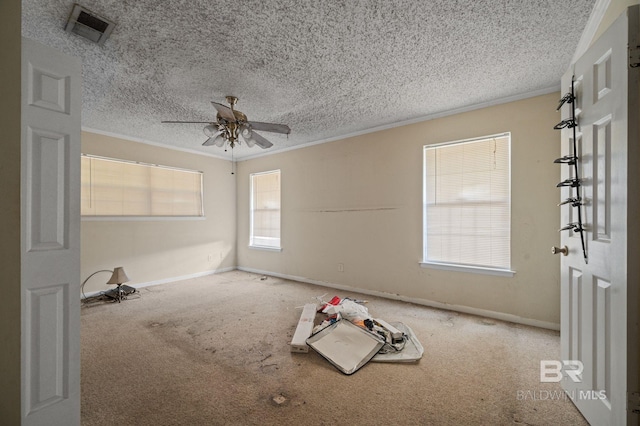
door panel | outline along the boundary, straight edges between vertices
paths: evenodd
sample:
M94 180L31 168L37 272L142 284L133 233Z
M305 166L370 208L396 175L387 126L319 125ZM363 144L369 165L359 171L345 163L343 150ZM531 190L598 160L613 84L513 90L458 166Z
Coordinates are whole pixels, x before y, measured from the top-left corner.
M595 425L638 424L638 415L627 409L628 392L637 391L637 379L630 380L631 366L638 363L637 343L629 342L627 332L637 335L638 308L628 301L628 289L637 287L638 283L627 279L637 273L639 260L630 256L633 238L629 238L630 214L629 197L638 197L632 182L634 171L627 166L634 160L630 147L639 144L629 135L637 135L638 122L636 109L638 94L638 70L629 67L629 44L637 40L638 5L628 9L585 53L564 76L562 82L563 92L570 92L573 79L576 98L576 135L581 206L564 205L561 209L562 226L577 221L579 208L583 219L587 260L583 256L579 232L563 232L560 242L569 248L569 254L561 259L561 351L563 360L580 360L584 368L580 382L573 381L567 374L563 381L563 387L589 422ZM562 155L572 154L573 129L562 129ZM562 167L562 179L573 177L573 167ZM571 117L571 104L564 104L562 111L563 119ZM562 201L571 196L573 189L561 188Z
M42 250L65 249L69 246L69 235L65 220L68 216L69 200L68 179L65 178L65 170L68 165L69 135L27 127L26 153L28 159L27 174L30 178L27 189L28 204L27 219L27 245L26 250L29 252Z
M21 217L22 250L21 261L22 347L22 425L80 425L80 212L79 208L80 182L80 114L81 66L79 61L28 39L22 39L22 117L21 190L22 194Z

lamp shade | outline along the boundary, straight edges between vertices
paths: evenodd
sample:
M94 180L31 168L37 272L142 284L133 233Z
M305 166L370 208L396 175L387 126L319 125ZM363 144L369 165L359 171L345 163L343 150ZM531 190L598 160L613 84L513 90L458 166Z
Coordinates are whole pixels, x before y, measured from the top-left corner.
M255 141L252 134L251 128L247 127L244 127L241 133L248 147L252 147L255 145Z
M129 281L129 279L126 274L123 268L124 267L116 267L113 272L111 277L108 281L107 284L121 284Z
M208 137L210 138L215 137L216 133L220 133L217 127L212 124L208 124L210 125L205 126L203 130L204 134Z

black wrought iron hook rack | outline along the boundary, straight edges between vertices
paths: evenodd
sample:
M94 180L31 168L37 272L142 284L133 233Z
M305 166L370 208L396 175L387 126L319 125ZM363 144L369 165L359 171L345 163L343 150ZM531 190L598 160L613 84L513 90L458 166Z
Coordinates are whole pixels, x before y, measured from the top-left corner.
M580 160L578 156L576 130L578 125L576 115L575 77L572 77L571 86L571 91L562 97L556 110L560 110L565 103L571 104L571 113L570 117L561 121L553 127L558 131L565 128L572 129L573 135L572 145L570 145L571 153L555 160L554 163L565 164L574 168L574 177L566 179L555 186L560 187L569 187L574 189L575 193L557 206L568 204L577 209L577 222L572 222L558 230L559 232L567 230L580 234L582 248L585 264L588 260L582 217L582 210L583 202L581 196L581 182L578 164Z

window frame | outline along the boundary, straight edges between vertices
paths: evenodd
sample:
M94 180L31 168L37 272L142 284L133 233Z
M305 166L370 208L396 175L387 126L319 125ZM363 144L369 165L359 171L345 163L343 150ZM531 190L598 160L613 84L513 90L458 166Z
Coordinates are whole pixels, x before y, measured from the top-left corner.
M249 198L250 196L249 205L249 212L250 216L249 225L249 248L254 249L279 252L282 251L282 223L281 219L282 209L282 176L281 169L276 169L267 171L252 173L249 176ZM255 202L254 195L254 178L272 174L277 174L278 176L278 202L280 215L280 219L278 227L278 245L274 246L255 243L255 238L267 238L265 237L258 237L254 236L254 211L256 210L254 207Z
M512 244L512 218L511 213L512 207L511 202L512 198L511 175L512 170L511 149L512 143L511 132L503 132L495 134L441 143L424 145L422 150L423 164L423 221L422 236L423 238L421 267L441 270L473 273L490 275L511 277L515 275L515 271L512 268L512 258L511 254ZM441 261L428 260L427 247L427 241L428 237L427 232L428 221L427 214L427 202L428 198L427 183L427 149L432 149L440 147L477 142L502 137L508 137L508 180L509 212L509 267L503 267L487 266Z
M91 154L82 153L80 158L86 158L112 162L169 170L199 175L200 187L199 191L200 205L200 215L118 215L114 214L104 215L83 215L81 210L81 220L84 221L181 221L206 220L204 205L204 172L196 170L136 161L95 155Z

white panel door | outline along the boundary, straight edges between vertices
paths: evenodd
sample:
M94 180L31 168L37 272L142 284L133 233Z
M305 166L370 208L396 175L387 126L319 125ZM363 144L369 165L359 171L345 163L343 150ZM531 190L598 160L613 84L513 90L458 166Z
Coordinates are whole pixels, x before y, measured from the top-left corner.
M562 386L589 422L594 425L614 425L637 424L638 414L627 408L628 392L638 391L637 365L640 358L638 352L638 314L637 279L640 266L637 249L637 212L632 210L638 199L638 123L639 68L630 64L628 44L638 45L638 6L630 8L592 45L563 78L562 85L564 94L571 91L571 80L575 80L576 136L581 205L564 204L561 209L562 226L578 221L578 208L584 223L584 238L588 260L584 259L580 233L572 230L562 231L561 243L569 248L568 255L561 258L561 351L563 360L580 361L584 367L578 381L566 374ZM572 155L573 128L562 129L562 155ZM562 164L562 180L574 178L574 167ZM563 187L562 201L576 194L573 188ZM569 118L572 105L564 104L561 118Z
M22 425L80 425L80 177L80 141L81 65L80 61L28 39L23 39L22 52L21 220L22 394Z

